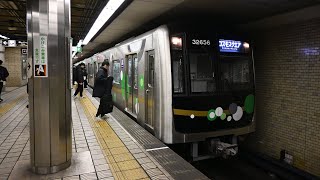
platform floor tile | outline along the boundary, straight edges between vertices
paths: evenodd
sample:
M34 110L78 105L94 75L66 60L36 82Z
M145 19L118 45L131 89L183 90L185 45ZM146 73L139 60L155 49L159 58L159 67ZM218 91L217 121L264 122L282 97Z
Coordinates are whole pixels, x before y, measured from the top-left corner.
M95 120L95 114L97 110L96 108L87 96L85 95L86 98L80 100L80 104L84 107L84 111L91 126L104 155L106 158L113 176L116 179L134 179L149 178L146 172L142 169L140 164L138 162L132 155L120 138L109 124L108 122L101 120L99 121ZM128 172L134 173L130 176L129 176Z

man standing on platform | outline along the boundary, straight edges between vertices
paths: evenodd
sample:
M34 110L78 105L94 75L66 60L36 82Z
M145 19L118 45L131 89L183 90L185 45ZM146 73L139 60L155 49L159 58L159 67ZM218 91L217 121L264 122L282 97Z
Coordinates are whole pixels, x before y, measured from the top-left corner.
M3 100L2 98L1 100L1 95L2 89L6 82L6 78L10 75L9 74L6 68L2 66L3 61L1 59L0 61L0 102L4 101Z
M83 63L82 62L79 66L79 67L76 68L76 80L78 85L76 86L78 86L74 94L74 98L76 98L77 95L80 91L80 97L83 98L83 91L84 85L83 87L84 80L84 76L86 76L87 75L84 69L85 68L85 64Z

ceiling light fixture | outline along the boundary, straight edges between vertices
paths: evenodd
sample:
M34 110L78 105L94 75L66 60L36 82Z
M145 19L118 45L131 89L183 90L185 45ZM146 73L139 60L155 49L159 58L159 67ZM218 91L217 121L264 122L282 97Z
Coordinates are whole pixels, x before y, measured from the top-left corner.
M85 38L82 44L84 45L88 44L93 37L101 28L110 18L118 8L122 5L125 0L109 0L109 1L101 12L91 28Z
M0 34L0 38L3 39L11 39L7 37Z

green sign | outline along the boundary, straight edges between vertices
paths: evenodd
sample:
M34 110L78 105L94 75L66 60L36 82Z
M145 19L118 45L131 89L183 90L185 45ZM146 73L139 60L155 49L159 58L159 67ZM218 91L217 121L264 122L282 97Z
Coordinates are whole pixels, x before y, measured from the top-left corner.
M79 53L80 52L81 54L82 50L82 47L77 47L77 52Z

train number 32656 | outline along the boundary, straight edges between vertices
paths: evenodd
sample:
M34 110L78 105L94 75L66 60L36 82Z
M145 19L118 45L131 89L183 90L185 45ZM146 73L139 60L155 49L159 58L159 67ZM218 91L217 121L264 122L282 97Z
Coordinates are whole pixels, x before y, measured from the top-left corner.
M192 44L195 45L210 45L210 40L204 40L192 39Z

